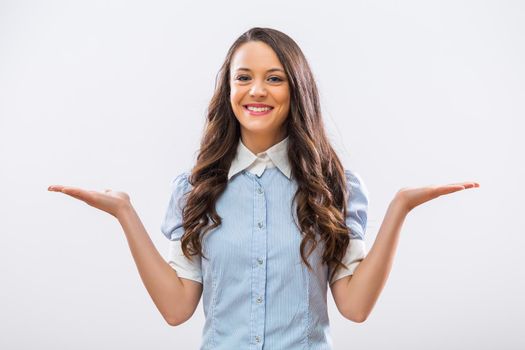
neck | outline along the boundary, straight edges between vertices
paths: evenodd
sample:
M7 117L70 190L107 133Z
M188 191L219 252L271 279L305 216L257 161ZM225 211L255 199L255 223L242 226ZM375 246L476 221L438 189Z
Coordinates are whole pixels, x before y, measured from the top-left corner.
M285 129L284 131L276 134L271 135L258 133L242 132L241 130L241 138L243 143L253 154L257 154L265 151L274 145L280 142L286 138L286 134Z

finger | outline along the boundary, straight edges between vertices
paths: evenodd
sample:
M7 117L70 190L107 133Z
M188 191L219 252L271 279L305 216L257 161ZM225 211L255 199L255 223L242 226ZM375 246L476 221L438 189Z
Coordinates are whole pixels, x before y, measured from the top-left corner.
M438 188L437 190L440 195L447 194L471 188L479 187L479 184L475 182L460 182L462 183L457 183L445 185Z
M73 190L81 190L82 192L82 189L76 187L60 185L52 185L48 187L48 190L62 192L64 192L64 190L68 191Z
M64 187L61 192L71 195L81 196L85 196L89 193L86 191L78 188L72 187Z
M451 184L447 185L441 186L434 190L439 194L437 195L443 195L448 194L462 190L463 190L466 188L462 185Z
M449 185L460 185L466 188L480 187L479 183L475 182L461 182L459 183L454 183Z
M68 195L75 198L83 201L86 202L87 200L86 198L81 196L69 193L65 193Z
M72 187L64 186L61 191L61 192L71 196L78 199L88 202L92 200L93 196L92 191L87 191L83 189L75 187Z
M83 201L91 206L97 193L96 191L87 191L83 189L76 187L57 185L48 186L48 190L57 192L61 192L67 195L82 201Z
M467 188L471 188L480 187L479 183L475 182L466 182L468 183L464 183L465 187Z

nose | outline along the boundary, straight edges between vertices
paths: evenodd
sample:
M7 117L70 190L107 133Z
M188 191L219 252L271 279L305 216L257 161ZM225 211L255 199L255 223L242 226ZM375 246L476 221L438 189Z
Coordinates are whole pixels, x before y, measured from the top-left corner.
M262 96L266 96L266 89L265 89L263 84L261 83L255 82L251 88L250 91L250 96L255 97Z

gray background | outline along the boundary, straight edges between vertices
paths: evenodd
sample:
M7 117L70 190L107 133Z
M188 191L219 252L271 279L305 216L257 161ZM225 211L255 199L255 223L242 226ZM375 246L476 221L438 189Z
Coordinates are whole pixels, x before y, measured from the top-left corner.
M66 195L46 191L52 183L102 190L107 187L127 191L159 252L166 256L169 242L160 232L160 223L168 202L170 179L193 164L217 72L233 39L252 26L268 26L284 31L298 42L310 62L319 85L325 121L332 140L346 166L358 172L367 183L371 197L366 243L372 246L390 200L399 188L473 180L482 187L438 198L415 209L406 219L390 277L369 319L359 325L340 316L329 291L328 299L334 349L524 349L523 326L525 265L522 260L524 244L523 201L523 127L525 88L525 4L521 1L454 1L365 1L330 3L295 1L168 2L94 1L0 1L0 228L1 232L0 349L198 349L204 320L201 303L192 319L177 328L167 325L155 307L141 281L120 225L114 218Z

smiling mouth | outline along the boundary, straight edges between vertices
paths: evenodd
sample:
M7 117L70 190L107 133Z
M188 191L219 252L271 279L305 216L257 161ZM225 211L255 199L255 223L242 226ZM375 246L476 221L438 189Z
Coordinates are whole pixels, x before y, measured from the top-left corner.
M253 109L272 109L275 107L268 105L263 105L265 104L257 105L247 104L242 106L247 109L249 107L251 107L253 111Z
M259 107L254 107L248 108L248 106L247 105L243 105L243 109L249 113L251 115L259 116L269 114L273 109L274 108L270 106L261 108Z

